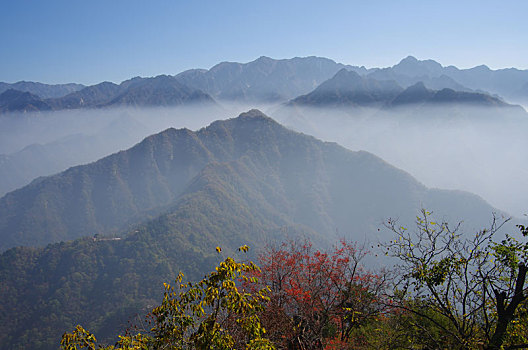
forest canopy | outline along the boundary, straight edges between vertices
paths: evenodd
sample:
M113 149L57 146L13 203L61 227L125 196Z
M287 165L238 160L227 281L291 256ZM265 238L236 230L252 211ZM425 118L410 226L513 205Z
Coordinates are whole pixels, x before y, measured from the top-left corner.
M183 281L184 277L181 273L174 286L166 284L162 303L153 309L142 324L128 330L114 346L98 346L95 336L80 326L70 333L65 333L61 343L62 349L237 349L444 349L516 349L528 347L528 319L526 285L528 242L520 242L512 235L497 243L492 236L506 223L495 218L490 227L469 236L459 233L459 226L452 227L448 223L434 220L431 213L423 210L414 229L399 226L395 220L388 220L386 225L395 235L395 239L381 245L385 252L397 260L394 269L383 271L372 271L366 268L362 261L370 252L354 243L343 240L327 251L315 249L309 241L290 241L277 245L270 245L259 254L259 266L248 260L237 261L227 256L209 275L195 283ZM518 225L522 237L528 236L528 228ZM247 253L247 245L238 249Z

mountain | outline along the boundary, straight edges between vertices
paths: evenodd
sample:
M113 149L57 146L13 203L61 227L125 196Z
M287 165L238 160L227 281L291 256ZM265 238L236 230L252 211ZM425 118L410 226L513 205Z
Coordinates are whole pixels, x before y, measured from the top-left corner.
M528 82L528 70L520 70L513 68L493 70L484 65L479 66L468 69L462 69L452 66L444 67L439 63L433 60L418 60L414 57L408 56L394 66L377 70L369 73L368 76L375 79L384 80L392 79L398 82L402 87L407 87L421 80L430 89L440 90L444 88L449 88L458 91L474 91L485 92L489 94L496 94L506 99L510 99L514 102L518 100L517 92Z
M420 81L404 89L393 80L377 80L371 77L375 74L361 76L356 73L342 69L332 78L324 82L309 94L297 97L290 102L288 106L327 107L371 107L387 109L387 108L407 106L414 107L418 105L427 106L469 106L487 109L500 115L500 110L506 108L511 110L516 109L518 114L526 114L519 106L510 105L499 99L483 93L461 91L445 88L438 90L432 90L427 88L424 82ZM359 110L355 108L354 113Z
M0 113L15 112L23 112L42 111L51 110L51 107L43 101L37 96L31 93L27 92L20 91L12 89L9 89L0 94Z
M48 103L56 109L68 109L102 107L125 106L139 107L142 106L171 106L200 103L213 104L214 100L207 94L199 90L184 85L173 77L161 75L150 78L135 78L125 81L118 85L109 82L105 82L92 86L87 87L81 90L58 99L48 100Z
M392 107L417 104L440 105L455 104L488 108L513 108L518 107L506 103L499 99L483 93L457 91L446 88L436 91L427 89L423 82L419 82L404 90L391 101L387 104Z
M192 88L185 85L172 76L161 75L153 78L136 79L133 81L126 81L121 84L123 91L109 101L105 106L116 106L120 105L133 106L171 106L187 104L215 104L214 100L207 94L198 89Z
M56 98L64 96L68 94L83 89L84 85L72 83L66 84L57 84L53 85L34 82L21 81L12 84L0 82L0 93L1 93L7 90L12 89L24 92L28 92L34 95L36 95L43 99L52 98Z
M101 106L107 103L116 96L117 96L121 89L119 85L109 82L103 82L98 84L86 87L81 90L71 93L61 98L51 99L47 101L55 110L66 109L74 109L86 107L96 107Z
M480 66L469 69L459 69L453 66L445 67L433 60L419 60L409 55L391 68L367 68L340 64L330 59L318 57L299 57L278 60L263 56L253 61L246 63L222 62L209 69L193 69L179 73L175 76L161 76L150 78L137 77L123 82L119 85L107 82L87 87L77 84L49 85L39 83L23 82L12 84L0 83L0 92L11 88L32 93L40 98L55 110L63 109L105 107L115 105L144 106L168 106L199 102L211 99L249 103L271 103L284 102L309 93L343 69L380 82L394 81L404 89L422 81L428 89L435 90L451 89L455 91L487 93L515 101L524 102L523 88L528 82L528 71L513 69L492 70L485 66Z
M0 197L17 188L27 185L35 178L54 174L73 166L94 161L113 152L118 149L128 148L143 138L148 128L131 117L126 115L115 119L93 134L80 133L67 136L46 144L32 144L13 154L0 154Z
M211 94L215 99L254 102L271 102L284 101L309 92L343 68L365 74L369 71L364 67L345 66L326 58L310 57L276 60L263 56L256 60L248 63L223 62L213 67L209 70L191 70L180 73L175 77L186 85L191 86Z
M308 94L296 98L291 101L292 104L304 105L321 107L324 106L378 106L395 97L403 90L396 82L391 80L385 81L379 81L374 79L361 76L354 72L342 69L330 79L324 82L313 91Z
M419 82L411 86L406 89L399 94L390 102L391 106L397 106L413 104L423 103L430 100L434 96L434 92L426 88L423 82Z
M478 197L464 192L427 189L409 175L369 153L349 151L334 143L328 143L287 129L255 109L233 119L217 121L198 131L169 129L149 137L133 147L90 164L73 168L59 174L41 179L0 199L0 230L2 249L21 244L39 245L88 235L92 237L51 244L43 248L13 247L0 255L0 348L55 349L64 331L80 324L93 331L100 340L111 343L115 341L111 336L126 328L128 319L137 319L161 298L162 283L172 281L182 269L191 280L210 270L219 258L213 247L220 246L230 256L240 244L249 244L254 251L268 243L303 236L322 246L342 237L358 241L388 239L384 232L378 232L381 221L388 217L399 217L402 223L411 222L420 207L424 206L452 220L466 219L465 224L471 228L487 224L493 209Z
M71 168L59 174L38 180L18 190L9 193L0 199L0 249L23 245L39 245L99 233L119 232L130 225L162 212L175 205L208 173L232 171L245 171L244 176L232 174L230 178L242 182L234 188L232 184L226 185L229 190L246 188L245 196L258 189L255 197L247 201L269 204L269 217L283 217L284 224L289 221L309 227L318 232L334 232L336 228L353 235L372 226L377 219L399 213L413 213L430 192L407 174L387 164L369 153L348 151L334 144L327 144L310 137L290 131L255 110L234 119L214 123L198 132L170 129L147 138L129 150L120 152L90 164ZM449 206L441 206L442 211L449 211ZM254 183L246 183L254 178Z
M172 244L167 247L163 245L167 242L155 235L142 230L120 241L101 236L98 240L85 238L70 242L61 242L39 249L21 247L12 249L0 255L0 278L2 285L0 292L0 348L13 349L54 350L59 348L62 333L74 329L78 323L95 332L98 340L112 345L117 341L114 337L117 332L124 332L132 323L137 324L151 308L159 303L162 297L164 282L172 283L181 270L187 279L196 280L212 269L218 258L211 253L207 255Z
M528 70L520 70L512 68L493 70L484 65L469 69L461 69L451 66L445 68L445 74L451 77L455 80L468 87L477 90L486 91L493 94L497 94L507 99L515 99L515 92L519 90L528 80Z
M195 104L215 104L214 100L207 94L197 89L186 86L173 77L164 75L151 78L134 78L123 82L119 85L109 82L105 82L84 88L61 97L42 100L37 96L23 92L14 93L12 89L1 94L0 112L35 111L41 111L88 108L96 108L120 106L143 107L177 106Z
M426 60L420 61L412 56L408 56L400 61L399 63L392 67L392 71L396 74L404 75L409 76L430 76L434 77L442 75L443 71L443 67L437 62L433 60Z
M459 91L472 91L456 81L444 73L443 68L438 62L431 60L420 61L410 55L392 67L379 69L367 74L370 78L378 80L393 80L405 88L415 84L421 81L428 89L439 90L446 88L450 88Z

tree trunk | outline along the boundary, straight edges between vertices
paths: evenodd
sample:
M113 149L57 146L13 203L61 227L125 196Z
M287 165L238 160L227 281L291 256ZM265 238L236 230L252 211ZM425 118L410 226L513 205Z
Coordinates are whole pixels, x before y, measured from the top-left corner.
M491 338L486 350L499 350L503 343L507 328L512 319L519 304L526 299L524 292L524 285L528 269L524 263L520 263L515 288L514 294L509 305L506 305L506 299L507 297L505 292L494 291L496 299L498 320L496 328Z

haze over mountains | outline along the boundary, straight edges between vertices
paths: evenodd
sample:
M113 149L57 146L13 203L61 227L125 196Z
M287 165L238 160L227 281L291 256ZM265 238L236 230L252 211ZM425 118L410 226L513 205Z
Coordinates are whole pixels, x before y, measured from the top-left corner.
M176 203L197 184L220 175L239 181L235 188L246 188L247 195L255 191L256 198L245 198L247 203L257 203L275 214L267 214L279 218L281 214L290 213L283 220L283 225L297 221L320 232L333 232L337 229L355 236L375 226L377 220L392 214L410 216L421 204L441 207L440 211L464 216L463 212L454 212L455 202L445 205L437 202L435 195L409 176L367 153L348 152L334 145L321 143L312 138L289 131L256 110L242 115L237 119L214 123L210 126L195 133L185 129L171 129L149 137L134 147L87 165L75 167L54 176L41 179L0 199L0 249L23 245L39 245L99 233L120 232L126 225L135 223L156 212ZM473 207L486 206L475 198ZM483 212L493 212L491 208Z
M404 87L412 85L419 81L423 81L428 88L435 89L446 87L456 90L462 91L466 89L496 94L515 103L516 102L526 101L528 96L522 94L522 89L528 78L528 71L513 68L493 70L484 65L468 69L459 69L453 66L444 67L434 60L428 60L420 61L410 55L395 66L377 70L369 74L370 77L381 80L394 80ZM454 85L448 86L437 85L429 80L442 81Z
M61 143L77 134L93 135L99 131L84 132L93 127L82 121L83 127L74 128L72 132L50 137L65 127L53 124L53 118L31 118L39 114L26 112L57 110L70 111L74 108L94 112L93 120L105 110L120 116L119 108L132 108L142 115L140 123L145 126L138 135L128 138L116 129L114 135L104 134L109 139L122 140L106 147L96 146L108 154L118 149L123 149L151 133L158 132L170 125L170 116L160 127L151 127L159 113L141 112L144 107L178 107L174 112L179 115L188 114L177 111L183 107L198 106L201 111L192 113L191 119L211 121L215 119L228 117L257 106L290 127L325 139L337 141L355 149L365 149L380 155L410 172L429 185L470 190L484 196L498 206L520 215L524 212L521 193L508 199L504 190L492 192L490 184L498 179L467 179L474 166L462 163L460 175L448 176L453 182L445 182L446 177L439 177L425 166L416 167L416 161L401 158L413 158L412 153L395 155L387 154L386 141L378 140L376 145L372 145L372 136L380 133L388 124L369 126L384 118L399 119L401 124L394 133L415 143L420 135L402 135L403 131L415 129L402 124L435 119L440 129L463 121L467 127L480 128L478 120L486 119L498 123L508 120L510 124L525 120L525 111L509 104L509 99L483 92L485 89L476 85L480 81L486 81L485 88L494 93L507 92L527 86L526 71L513 69L492 71L484 69L461 70L454 67L444 67L432 60L418 61L411 55L392 67L383 69L346 66L324 58L312 57L278 60L262 57L246 64L223 62L208 70L190 70L174 76L160 76L152 78L134 78L118 84L107 82L87 87L75 86L79 90L58 98L46 99L14 91L8 93L26 96L18 99L0 98L0 111L19 110L0 117L0 153L2 159L10 159L0 164L0 171L8 176L0 188L0 195L28 183L32 179L64 170L68 167L95 160L104 154L91 152L79 142L79 148L70 142L68 146L80 151L77 161L66 154L62 157L60 147L51 154L39 155L44 145ZM25 160L39 158L52 160L43 166ZM346 124L350 126L349 135L359 136L357 142L351 142L351 137L342 138L347 129ZM64 86L37 84L53 90L64 91ZM520 155L512 155L513 161L522 164L526 163ZM516 188L520 180L509 180L499 177L499 181L515 183ZM510 90L504 90L505 82L511 77ZM465 151L450 158L467 158ZM16 83L10 87L25 87L33 85ZM19 153L25 147L36 143L40 144ZM321 111L321 107L334 109L331 113ZM359 132L358 125L349 125L363 119ZM290 99L289 108L279 107ZM500 133L505 135L505 126L501 123ZM63 118L61 122L70 125L74 123ZM430 148L432 153L442 152L437 148ZM522 142L515 138L515 142L522 149ZM479 167L483 167L484 159L479 160ZM317 107L320 111L316 113L310 107ZM16 170L22 162L24 170ZM513 127L514 135L521 129ZM337 121L338 115L345 119ZM446 141L452 136L446 135ZM58 162L52 159L64 159Z
M246 63L223 62L208 70L200 69L189 70L173 76L160 76L153 78L134 78L117 85L113 83L105 82L88 87L77 84L47 85L42 83L22 82L12 84L0 83L0 93L10 90L28 92L40 99L40 107L29 108L19 104L0 104L0 112L37 110L106 107L122 104L137 106L152 105L175 105L192 102L199 102L210 97L219 100L246 102L271 103L285 101L308 93L343 69L354 72L362 76L381 82L394 81L404 89L421 81L428 89L435 90L449 89L468 92L473 91L486 93L499 96L513 102L523 102L528 100L526 89L528 82L528 71L513 69L492 70L484 65L469 69L459 69L453 66L445 67L432 60L419 61L411 55L392 67L367 69L363 67L343 65L326 58L312 57L275 60L264 56L252 62ZM28 105L35 104L34 98L27 101ZM4 96L1 100L5 100L9 96Z
M27 92L23 93L10 89L0 94L0 111L9 112L26 112L39 110L41 111L86 108L97 108L121 106L125 105L137 107L143 106L170 106L186 104L199 104L214 103L213 99L205 93L182 84L173 77L163 75L152 78L135 78L125 81L118 85L109 82L105 82L76 91L61 97L45 99L40 99L36 96Z
M303 236L320 245L329 244L340 237L375 242L390 238L377 229L385 217L399 217L402 224L411 223L418 208L425 206L454 221L464 218L468 231L487 225L495 209L477 196L465 192L428 189L402 170L397 169L370 153L349 151L334 143L328 143L287 129L257 110L252 110L236 118L217 122L195 132L187 129L169 129L149 137L130 149L109 156L91 164L75 167L56 175L41 179L0 199L0 233L2 250L19 245L42 245L53 242L61 242L41 249L18 248L9 249L0 256L0 273L5 287L0 290L0 310L13 322L2 322L0 344L8 348L16 348L29 342L34 349L52 349L63 330L77 323L89 325L104 339L119 330L130 315L145 309L161 293L153 287L174 278L180 269L196 277L214 260L214 246L222 246L227 253L244 243L257 249L268 242ZM33 343L30 332L37 332L40 343Z
M67 84L57 84L53 85L35 82L20 81L12 84L0 82L0 94L7 90L11 89L24 92L28 92L32 94L36 95L43 99L50 98L56 98L61 97L73 92L78 91L85 87L84 85L80 84L71 83Z
M514 69L492 71L484 67L463 70L409 57L394 66L384 69L347 66L325 58L311 57L280 60L262 57L250 63L221 63L208 70L189 70L173 76L136 77L117 84L105 82L88 87L76 84L52 85L25 82L0 85L0 190L0 315L0 349L56 349L60 335L80 322L107 342L136 313L142 313L160 298L162 282L173 280L180 270L199 278L218 258L213 247L221 246L228 255L244 243L256 250L267 243L304 236L322 247L342 237L363 242L391 239L379 226L387 217L398 217L403 225L410 226L422 206L453 223L463 220L463 228L469 233L488 226L493 213L523 215L528 197L528 162L526 158L528 115L518 103L528 96L528 72Z

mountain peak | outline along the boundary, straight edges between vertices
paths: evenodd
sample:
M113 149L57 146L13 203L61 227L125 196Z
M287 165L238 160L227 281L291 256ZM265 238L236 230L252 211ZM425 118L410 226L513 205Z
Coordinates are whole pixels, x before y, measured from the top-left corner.
M474 67L470 69L470 70L482 72L486 72L491 71L489 67L486 65L480 65L475 67Z
M341 68L334 76L334 77L328 80L322 84L320 86L324 86L323 84L328 84L328 82L331 82L347 86L351 84L356 84L360 83L363 79L359 74L353 71L350 71L345 68Z
M254 61L265 61L263 62L271 61L275 61L271 58L266 56L260 56L259 58Z
M419 91L428 90L423 82L424 81L420 81L407 88L406 90L413 91Z
M413 56L410 55L400 61L399 64L406 63L414 63L418 62L418 59Z
M397 65L393 66L392 68L396 73L413 77L429 76L433 77L443 74L443 68L441 64L433 60L419 60L412 56L409 56L404 59L400 61Z
M243 119L254 119L256 120L261 119L259 120L273 121L273 119L269 117L259 110L257 109L252 109L248 111L241 113L238 118Z
M421 103L428 100L432 96L433 92L427 89L425 85L421 80L406 89L395 98L390 104L393 107L411 104Z

